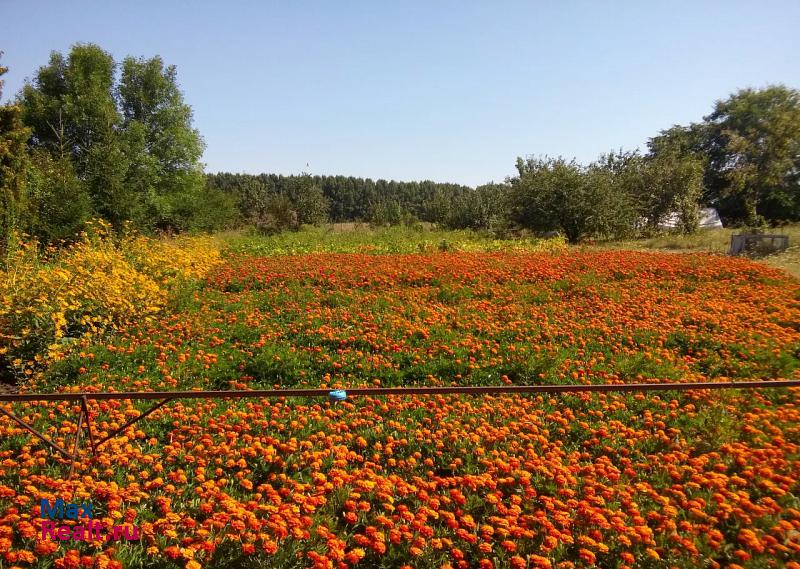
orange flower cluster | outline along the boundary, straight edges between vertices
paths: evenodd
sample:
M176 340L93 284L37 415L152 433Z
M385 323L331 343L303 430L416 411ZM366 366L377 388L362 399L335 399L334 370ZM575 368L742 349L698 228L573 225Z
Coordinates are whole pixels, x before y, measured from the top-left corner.
M94 459L86 452L70 481L67 465L11 422L0 418L0 565L18 567L211 567L256 566L339 568L351 567L566 568L591 567L799 567L800 549L800 389L612 395L367 397L341 402L296 399L174 402L108 443ZM800 378L800 285L777 271L739 259L623 252L590 252L555 255L444 253L400 256L320 255L274 258L234 257L216 270L186 310L126 329L103 343L86 344L33 379L36 388L95 390L301 386L411 385L719 380ZM53 543L37 533L40 500L58 497L92 502L106 525L137 524L142 534L140 543ZM75 437L77 405L34 403L14 410L65 446ZM90 405L96 435L111 432L142 409L129 402L107 401Z

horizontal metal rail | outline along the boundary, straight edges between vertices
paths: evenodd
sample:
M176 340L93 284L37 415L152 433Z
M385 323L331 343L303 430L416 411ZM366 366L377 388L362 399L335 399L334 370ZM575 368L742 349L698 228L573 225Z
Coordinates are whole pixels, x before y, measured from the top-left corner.
M660 383L579 384L510 385L496 386L463 386L372 388L280 389L254 390L179 391L128 392L89 392L34 394L0 394L0 402L50 401L113 400L213 399L267 398L284 397L329 397L332 391L339 389L346 391L347 396L428 395L451 394L480 395L542 393L556 394L561 393L596 392L616 392L674 391L800 387L800 380L757 380L759 381Z
M775 380L769 381L651 383L568 385L564 384L532 385L420 387L329 389L280 389L258 390L130 392L93 392L35 394L0 394L0 402L12 403L17 402L56 401L79 402L80 406L76 432L71 453L11 412L0 406L0 412L54 450L68 459L70 464L69 477L73 475L78 457L81 438L84 427L87 431L93 457L97 455L99 447L170 402L177 399L227 399L305 397L328 397L335 401L341 401L350 396L460 395L489 395L545 393L549 394L593 392L597 393L708 390L800 387L800 380ZM159 400L157 403L112 431L99 441L95 441L90 415L87 403L90 399L95 401L106 400Z

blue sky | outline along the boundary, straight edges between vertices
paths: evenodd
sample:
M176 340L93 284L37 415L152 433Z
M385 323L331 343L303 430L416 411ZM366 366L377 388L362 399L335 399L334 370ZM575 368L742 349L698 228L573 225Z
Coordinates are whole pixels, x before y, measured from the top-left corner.
M589 161L608 149L643 147L648 137L673 124L699 120L719 100L738 88L779 83L800 88L800 4L797 0L746 2L303 2L190 2L139 0L135 2L0 0L0 50L4 50L3 64L9 67L4 94L6 100L46 61L51 50L66 51L74 42L96 42L120 59L126 55L157 55L177 66L179 81L207 145L204 160L208 171L338 174L402 180L429 179L475 185L513 175L516 156L551 154Z

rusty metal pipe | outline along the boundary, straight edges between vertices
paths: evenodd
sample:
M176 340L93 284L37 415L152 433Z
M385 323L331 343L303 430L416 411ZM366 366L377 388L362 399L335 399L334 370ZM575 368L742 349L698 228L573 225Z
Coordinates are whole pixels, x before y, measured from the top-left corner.
M75 463L77 459L79 446L82 433L84 414L83 407L82 407L79 414L77 428L73 448L70 464L69 477L71 479L74 472L75 467Z
M70 453L49 439L37 430L12 413L0 407L0 412L11 419L21 427L32 434L46 444L67 458L71 457Z
M94 439L93 434L91 423L91 419L89 413L87 402L87 398L83 397L81 400L82 411L86 418L86 426L90 443L92 454L94 457L96 454L96 447Z
M160 402L156 405L138 415L99 441L94 447L97 448L123 431L137 422L143 419L172 400L174 398L167 398Z
M544 393L551 394L588 392L593 393L706 390L800 387L800 380L760 380L754 381L717 382L599 384L579 385L563 384L535 385L469 386L371 388L366 387L344 388L348 396L385 396L459 394L468 395L487 395ZM281 397L328 397L333 388L317 389L277 389L255 390L122 392L90 392L35 394L0 394L0 402L63 401L79 401L83 399L99 401L108 400L212 399L270 398Z

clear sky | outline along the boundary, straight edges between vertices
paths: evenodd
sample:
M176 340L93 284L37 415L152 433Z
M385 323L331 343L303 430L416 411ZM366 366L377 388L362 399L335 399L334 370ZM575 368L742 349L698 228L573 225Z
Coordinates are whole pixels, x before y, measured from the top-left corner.
M127 55L157 55L177 66L179 81L207 145L204 159L208 171L338 174L402 180L429 179L474 185L512 175L516 156L551 154L589 161L605 150L643 147L648 137L673 124L697 120L710 111L714 101L742 87L780 83L800 88L800 1L651 2L371 1L270 2L137 0L133 2L0 0L0 49L6 52L1 62L9 68L4 97L12 96L54 50L65 51L75 42L96 42L119 59Z

